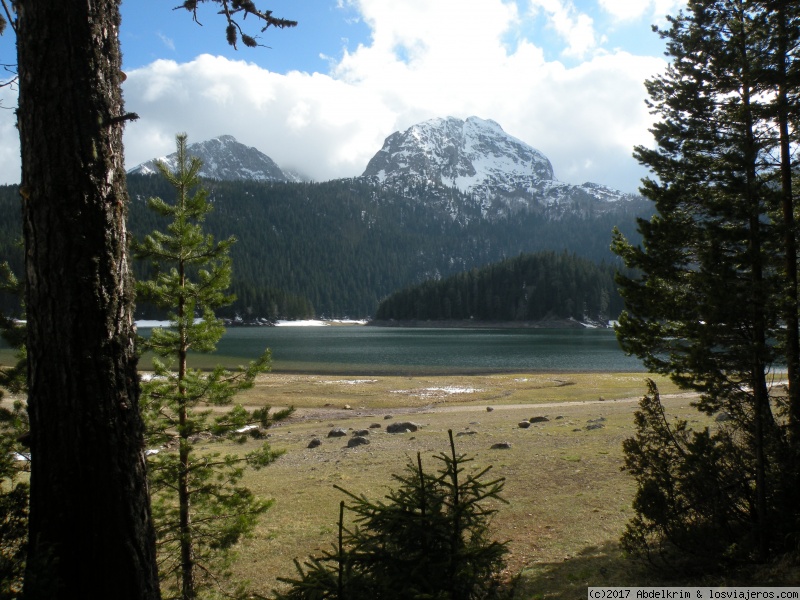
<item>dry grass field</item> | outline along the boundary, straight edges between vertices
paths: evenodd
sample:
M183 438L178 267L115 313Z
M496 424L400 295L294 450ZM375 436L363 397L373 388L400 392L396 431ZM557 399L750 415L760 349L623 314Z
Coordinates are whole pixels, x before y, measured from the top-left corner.
M504 499L493 523L494 539L509 541L507 579L514 582L514 600L586 598L587 585L666 585L682 583L665 580L623 556L617 542L632 512L634 482L623 470L621 443L634 434L633 413L645 389L645 373L533 373L437 376L336 376L271 373L260 376L256 387L237 398L246 406L296 407L293 416L268 431L270 445L286 453L269 467L248 473L245 483L259 495L275 500L252 537L242 542L233 572L265 596L281 586L276 577L295 575L293 560L330 548L335 538L339 501L346 498L333 484L373 499L382 499L394 485L391 475L400 473L419 451L426 469L432 472L439 468L435 456L448 450L448 429L455 433L457 450L475 459L466 466L477 471L491 465L491 475L505 478ZM691 584L778 585L800 581L799 569L782 567ZM679 393L668 380L656 377L668 413L700 428L711 421L691 408L692 396ZM262 442L249 439L242 444L209 444L208 450L242 453ZM421 427L416 433L388 434L385 426L396 421L412 421ZM345 447L352 432L368 428L370 444L354 448ZM327 433L336 426L349 430L346 437L328 438ZM545 416L546 420L521 429L519 422ZM510 444L506 449L491 449L498 441ZM307 448L313 438L321 439L320 447Z
M456 435L457 450L475 459L467 467L476 470L492 465L492 474L507 479L504 495L509 504L501 504L492 528L496 539L509 541L508 577L518 576L515 598L586 598L586 585L639 584L653 576L621 556L617 541L632 511L633 482L622 470L621 442L634 433L632 414L645 389L643 374L534 374L416 377L358 377L267 374L243 400L247 405L296 406L295 416L270 430L270 445L287 453L267 469L250 474L248 484L258 493L276 500L252 538L243 542L235 573L266 592L279 585L275 578L294 574L293 561L331 547L334 540L339 501L345 497L333 484L374 499L383 498L393 483L391 477L420 452L427 470L438 468L437 454L448 449L448 429ZM672 415L700 422L688 396L680 395L667 380L657 380ZM370 445L346 449L347 438L326 438L333 426L353 431L369 428ZM386 425L404 419L422 426L416 433L386 434ZM522 429L518 422L539 416L549 419ZM321 447L306 448L313 438L321 439ZM508 449L491 449L497 442L509 442Z

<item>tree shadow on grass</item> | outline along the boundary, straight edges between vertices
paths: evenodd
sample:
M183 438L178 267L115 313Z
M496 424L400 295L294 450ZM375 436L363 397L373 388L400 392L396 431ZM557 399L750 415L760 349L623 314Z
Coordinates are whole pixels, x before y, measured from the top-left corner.
M587 598L588 587L609 587L620 586L643 587L708 586L714 587L729 586L795 586L800 579L800 554L788 555L769 564L733 567L730 571L688 576L677 572L671 573L656 569L646 562L628 558L617 542L610 541L598 546L588 547L560 562L538 563L527 566L520 574L514 588L513 600L583 600Z
M609 541L599 546L590 546L560 562L538 563L529 565L519 574L512 600L586 600L588 587L619 586L657 586L678 585L677 581L671 581L642 562L629 559L624 554L618 543Z

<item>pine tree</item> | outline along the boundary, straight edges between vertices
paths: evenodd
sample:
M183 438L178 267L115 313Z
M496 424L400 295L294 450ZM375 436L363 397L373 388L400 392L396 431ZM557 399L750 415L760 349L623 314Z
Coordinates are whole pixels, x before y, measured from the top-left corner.
M338 541L330 552L308 559L303 566L295 560L299 578L280 580L292 586L288 592L277 594L277 600L308 600L326 598L341 600L411 600L415 599L466 600L489 598L497 591L497 578L503 565L506 545L489 539L489 526L496 509L490 503L502 501L503 479L484 480L491 466L471 475L464 475L464 464L474 460L456 452L452 431L449 431L450 452L436 455L442 466L435 475L425 473L419 453L416 462L409 461L403 474L392 476L401 485L387 495L386 502L374 501L335 486L350 498L351 504L340 504ZM345 508L353 513L354 527L348 530L343 523Z
M120 0L46 4L32 0L3 1L0 33L10 28L16 36L19 90L18 123L22 167L20 191L24 227L28 366L28 400L31 454L30 535L26 562L25 595L31 598L159 598L153 527L150 518L134 339L132 278L129 271L126 190L122 136L125 123L138 117L125 111L121 93ZM240 30L239 19L250 15L267 26L290 27L297 23L273 17L270 10L258 10L252 0L211 0L224 12L228 42L235 45L240 36L246 45L258 44ZM70 82L70 94L52 93L65 78ZM201 0L188 0L182 5L192 12Z
M617 332L623 349L640 357L651 371L669 375L679 386L701 393L696 407L709 414L724 412L732 417L725 434L700 436L681 444L673 469L708 468L728 460L734 468L721 471L728 479L722 505L709 505L700 493L682 493L698 502L681 510L639 511L635 529L660 535L628 535L626 539L655 544L678 544L682 550L704 546L710 536L716 536L717 550L702 557L711 562L762 559L785 548L786 537L776 535L778 527L797 530L798 522L791 507L797 492L786 432L769 397L768 375L782 359L771 340L784 339L783 318L787 313L782 267L789 258L775 241L780 239L780 186L773 185L777 172L772 156L777 147L768 82L769 10L763 2L692 0L686 12L670 20L670 28L662 32L673 60L665 74L647 83L653 110L661 119L653 128L657 148L637 147L637 159L652 170L654 177L644 181L643 194L655 202L658 213L649 221L639 221L643 246L633 246L617 233L613 248L639 276L618 277L626 307ZM665 497L676 492L677 479L660 477L656 453L637 452L640 508L658 485ZM640 417L642 425L667 446L675 441L670 434L654 430L655 420ZM691 485L705 486L701 478L689 479Z
M148 430L148 444L168 448L149 457L154 520L158 544L160 573L164 596L188 600L200 597L204 591L217 589L225 579L232 546L254 528L257 519L272 503L258 498L240 483L246 466L261 468L280 456L265 443L261 449L242 457L198 450L198 436L241 436L249 426L267 427L275 420L287 417L291 410L270 414L268 407L250 413L239 405L212 417L211 407L228 406L236 393L253 386L256 376L270 369L270 350L236 373L218 367L208 374L188 367L189 352L212 352L225 330L213 311L233 300L226 292L231 278L231 262L228 252L235 238L217 242L202 230L202 222L211 209L205 190L199 187L200 160L187 154L185 134L177 136L178 163L173 173L161 162L157 167L177 193L174 205L156 197L149 200L150 209L172 220L164 231L155 231L136 246L136 256L153 261L157 276L136 286L140 295L154 305L169 310L170 328L154 328L149 339L142 341L142 347L171 362L154 359L154 377L143 385L142 408Z

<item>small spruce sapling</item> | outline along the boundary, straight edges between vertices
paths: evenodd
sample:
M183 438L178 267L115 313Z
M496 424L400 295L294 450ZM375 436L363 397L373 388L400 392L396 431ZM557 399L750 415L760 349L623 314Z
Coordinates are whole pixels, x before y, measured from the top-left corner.
M623 442L626 469L637 481L637 490L633 504L636 514L627 525L621 541L625 551L659 566L685 570L706 570L743 560L742 548L752 547L752 540L742 545L742 540L748 540L751 530L747 507L754 503L754 483L739 466L748 459L734 441L735 431L721 422L713 433L708 427L694 432L683 419L669 419L665 413L656 384L648 378L648 393L643 397L635 414L636 435Z
M309 600L323 598L342 600L404 600L418 598L445 600L475 600L493 597L498 592L498 576L503 567L507 544L489 540L489 524L496 510L491 504L505 501L501 496L505 479L484 480L490 466L473 475L464 475L464 464L474 460L456 452L452 431L450 431L450 452L435 456L443 464L435 475L425 473L419 453L416 462L409 461L403 474L391 476L401 485L383 500L375 502L336 486L351 499L350 505L340 504L338 543L330 550L303 563L295 561L299 578L279 578L290 587L288 591L276 593L277 600ZM354 514L352 529L344 528L344 508Z
M143 384L141 406L148 429L148 445L166 449L149 455L149 468L153 514L157 538L163 596L188 600L226 589L232 546L254 529L258 518L272 502L258 498L240 483L246 467L262 468L281 455L266 444L244 456L201 450L197 446L198 439L244 438L247 432L254 433L289 415L292 409L271 413L268 407L250 412L237 405L223 412L211 409L230 405L235 394L253 386L256 376L270 369L270 350L234 373L219 366L207 373L188 367L189 351L212 352L225 330L222 321L214 316L214 310L233 301L227 293L231 277L231 260L227 254L235 238L217 242L202 230L202 222L212 207L199 181L200 159L188 156L186 135L178 135L175 172L159 162L159 171L177 191L174 205L156 197L149 200L150 209L173 220L164 231L155 231L134 246L138 258L152 260L157 275L137 285L138 295L160 308L169 309L170 328L154 328L149 338L141 341L143 349L154 352L154 376ZM241 584L225 591L229 595L245 594Z

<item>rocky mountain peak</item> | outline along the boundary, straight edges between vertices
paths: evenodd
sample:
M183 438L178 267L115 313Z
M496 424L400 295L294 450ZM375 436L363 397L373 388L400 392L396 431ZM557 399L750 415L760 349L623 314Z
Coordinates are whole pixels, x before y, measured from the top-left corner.
M203 162L203 167L200 173L201 177L223 180L299 181L299 177L294 174L283 171L272 159L255 148L240 143L231 135L223 135L206 141L189 144L187 148L190 155L199 157ZM177 157L176 152L167 156L145 162L131 169L128 173L151 174L158 172L155 164L156 160L161 160L171 169L175 168Z
M619 200L629 200L635 197L592 182L577 185L556 181L551 161L540 151L505 132L497 122L472 116L464 120L452 117L436 118L414 125L403 132L395 132L386 139L382 148L370 161L363 175L391 186L415 181L455 188L471 196L480 205L483 215L489 217L507 215L516 211L553 207L560 211L577 209L590 212L593 206L602 211L604 205Z
M552 165L544 154L506 132L495 121L482 119L473 116L463 120L452 117L431 119L415 125L402 132L395 132L386 139L382 149L372 158L364 172L364 176L375 176L382 180L411 176L415 176L456 188L468 193L486 185L500 184L515 178L550 180L554 178Z

